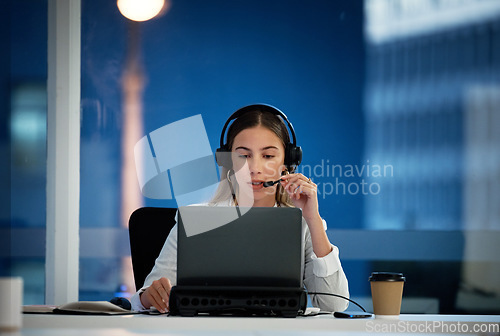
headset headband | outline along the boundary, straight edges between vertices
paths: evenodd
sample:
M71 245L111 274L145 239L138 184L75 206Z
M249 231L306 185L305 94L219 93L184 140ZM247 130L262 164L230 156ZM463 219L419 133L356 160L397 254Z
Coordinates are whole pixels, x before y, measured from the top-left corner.
M288 126L292 140L292 144L296 147L296 137L295 132L293 126L289 121L286 115L282 111L275 107L271 105L265 104L252 104L239 109L230 116L227 120L222 130L220 140L220 148L222 148L227 144L224 144L224 138L226 130L230 122L238 118L242 115L251 110L259 109L266 112L269 112L275 115L280 116L285 121Z

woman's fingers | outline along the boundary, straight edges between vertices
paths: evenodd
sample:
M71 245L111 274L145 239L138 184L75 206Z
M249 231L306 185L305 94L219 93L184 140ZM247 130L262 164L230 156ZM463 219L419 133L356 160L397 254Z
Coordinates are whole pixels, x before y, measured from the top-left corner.
M144 294L147 294L150 302L156 309L162 313L164 313L169 310L169 296L171 288L170 282L167 278L163 278L154 281Z
M159 292L163 302L166 304L166 309L169 310L169 299L171 288L171 284L168 278L163 277L158 281L160 281L162 285Z
M282 177L283 182L282 183L285 189L289 192L291 196L297 196L300 194L310 194L311 192L315 192L316 185L309 179L302 174L290 174Z
M154 293L154 290L150 290L148 294L148 299L152 306L162 313L165 313L166 311L166 307L162 301L160 300L158 295Z

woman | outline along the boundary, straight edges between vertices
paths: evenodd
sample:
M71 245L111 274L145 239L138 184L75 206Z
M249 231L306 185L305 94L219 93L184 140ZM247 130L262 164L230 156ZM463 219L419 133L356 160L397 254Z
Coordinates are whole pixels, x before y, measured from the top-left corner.
M295 147L295 136L291 125L280 111L270 105L250 105L239 110L228 119L221 135L221 147L218 151L218 163L223 166L222 176L227 176L219 185L214 197L209 204L215 206L245 206L268 207L281 206L302 208L303 224L306 228L304 238L305 253L304 284L309 292L325 292L349 297L347 280L341 266L338 254L338 248L330 243L326 233L326 222L320 217L318 208L317 187L311 180L302 174L294 173L295 166L300 163L301 155L300 147ZM169 310L168 305L170 290L176 280L176 270L177 224L170 233L152 271L145 280L145 285L132 298L132 307L137 310L154 307L163 313ZM326 311L343 311L349 305L347 301L336 297L321 295L312 295L312 304ZM234 119L227 133L227 144L222 143L227 124ZM293 137L292 144L285 124L283 120L287 121ZM227 150L230 156L224 160L220 154ZM264 182L278 181L270 186L265 186Z

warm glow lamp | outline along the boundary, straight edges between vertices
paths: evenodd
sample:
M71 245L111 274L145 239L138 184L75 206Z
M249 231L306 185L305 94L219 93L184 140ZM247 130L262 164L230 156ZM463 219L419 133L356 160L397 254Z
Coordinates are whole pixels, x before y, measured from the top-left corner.
M165 4L165 0L117 0L117 4L118 8L122 15L131 20L136 21L146 21L154 17L159 14Z

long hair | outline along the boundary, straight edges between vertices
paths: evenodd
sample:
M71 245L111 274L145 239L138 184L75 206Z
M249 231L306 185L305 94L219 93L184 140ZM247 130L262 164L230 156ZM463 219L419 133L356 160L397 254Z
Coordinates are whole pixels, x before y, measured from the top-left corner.
M261 110L257 107L255 110L246 112L232 123L228 129L226 139L228 148L232 150L235 137L242 131L246 129L261 126L266 128L273 132L282 142L284 146L291 141L285 124L281 118L269 112ZM233 182L231 178L231 173L227 167L222 167L221 180L215 193L209 204L214 205L218 203L230 201L234 206L236 201L233 196L238 193L238 184ZM294 206L287 193L279 182L276 189L275 199L277 206L293 207ZM294 167L288 167L290 173L293 173ZM230 188L234 188L233 192Z

